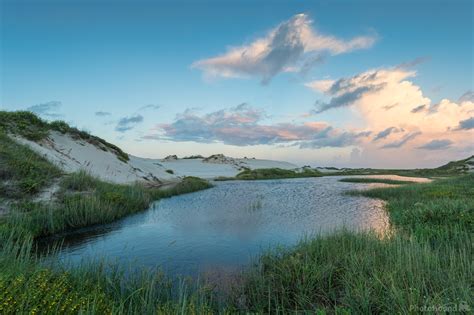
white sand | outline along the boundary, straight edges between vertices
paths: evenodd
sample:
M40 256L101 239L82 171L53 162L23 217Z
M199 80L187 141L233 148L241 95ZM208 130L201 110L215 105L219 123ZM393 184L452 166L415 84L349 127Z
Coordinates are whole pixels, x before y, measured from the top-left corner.
M108 151L104 151L94 145L82 140L76 140L67 135L52 131L48 138L38 143L16 136L11 137L19 142L26 145L38 153L42 155L68 173L77 171L82 169L103 180L116 183L131 183L136 181L159 182L175 181L179 180L176 176L166 173L164 168L155 164L156 160L151 160L130 156L130 160L126 163L120 161L114 153Z
M273 168L294 169L298 167L290 163L269 160L247 159L237 159L225 157L224 161L207 162L202 159L172 159L164 160L140 158L130 155L127 163L120 161L113 152L105 151L83 140L77 140L67 135L52 131L46 139L37 143L18 136L10 136L19 143L26 145L58 166L67 173L75 172L79 170L85 170L92 175L106 181L117 183L130 183L138 181L161 184L176 182L183 176L195 176L208 179L224 176L236 176L244 167L252 169L261 168ZM172 170L174 174L170 174L165 170Z
M203 161L203 159L179 159L175 161L164 161L160 162L165 168L173 170L176 175L183 176L195 176L208 179L216 178L220 176L231 177L235 176L245 168L255 169L260 168L271 168L294 169L298 167L292 163L270 160L248 159L242 159L230 158L231 161L227 163L211 163Z

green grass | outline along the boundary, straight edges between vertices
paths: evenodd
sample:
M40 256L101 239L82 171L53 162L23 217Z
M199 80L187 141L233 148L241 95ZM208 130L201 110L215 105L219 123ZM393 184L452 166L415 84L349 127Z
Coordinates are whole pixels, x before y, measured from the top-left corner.
M472 234L474 230L474 174L426 184L414 184L390 188L381 188L353 193L386 200L393 230L384 237L370 233L341 232L334 235L304 240L294 248L270 251L262 256L255 267L245 274L243 284L235 293L233 303L242 309L263 313L282 313L320 310L329 312L372 313L417 313L420 309L439 306L468 305L472 308L472 271L473 267Z
M304 169L301 173L293 170L288 170L277 168L268 168L266 169L247 169L239 173L234 177L222 177L216 178L217 181L234 180L261 180L276 179L295 178L318 177L323 175L318 171L310 169Z
M4 133L0 129L0 182L4 182L0 187L0 198L14 199L29 196L38 192L43 187L50 183L61 174L60 170L45 159L26 147L17 143L11 139Z
M474 162L468 160L474 159L474 155L465 159L450 162L442 166L436 168L414 169L373 169L369 168L353 169L346 169L323 174L326 176L353 175L395 175L411 177L449 177L462 175L467 173L469 169L469 165L473 165Z
M63 134L68 134L75 139L80 139L90 143L105 151L109 150L117 156L117 158L123 162L127 162L129 159L128 155L118 147L98 137L94 136L87 132L70 126L65 121L58 121L48 122L40 118L32 112L24 111L17 111L13 112L5 111L0 111L0 132L15 134L36 142L44 139L48 136L49 132L54 130Z
M392 229L388 234L383 236L372 233L343 231L329 236L307 238L292 248L278 248L266 252L245 272L229 296L217 301L215 289L207 284L183 280L177 284L158 271L146 270L125 275L125 270L98 262L67 269L60 265L37 257L33 249L34 238L84 226L109 222L147 208L150 201L210 187L208 182L190 176L170 189L163 190L137 185L128 186L105 183L81 172L62 177L57 201L51 205L32 202L30 197L62 173L30 150L17 144L0 132L0 167L2 179L19 187L14 197L20 199L13 207L11 214L0 222L0 314L30 313L55 314L202 314L225 313L274 314L326 312L347 314L352 313L417 313L424 308L443 306L451 307L467 304L472 308L472 290L474 211L474 174L422 184L407 184L402 186L351 192L355 194L386 200ZM298 176L290 171L270 169L241 172L247 179L265 179L319 176L316 172ZM18 183L25 178L32 179L34 189L22 190ZM29 132L25 124L23 132Z
M99 262L83 265L77 268L65 269L59 265L41 260L31 255L32 247L32 242L30 238L14 239L4 233L0 233L0 290L0 314L7 314L189 314L212 314L212 310L217 309L217 303L211 287L184 279L175 284L160 271L146 270L132 274L124 274L125 270L118 269Z
M395 185L406 184L410 184L414 182L409 181L395 180L391 179L377 178L344 178L339 180L340 182L357 183L376 183L391 184Z
M5 223L8 227L17 231L21 231L35 238L77 228L98 224L109 223L126 216L147 209L152 201L172 196L196 191L211 187L207 181L194 177L186 177L172 188L162 190L157 188L149 188L140 184L130 185L121 185L104 182L92 177L82 171L66 176L61 182L61 187L57 201L53 204L45 204L38 202L19 202L13 208Z

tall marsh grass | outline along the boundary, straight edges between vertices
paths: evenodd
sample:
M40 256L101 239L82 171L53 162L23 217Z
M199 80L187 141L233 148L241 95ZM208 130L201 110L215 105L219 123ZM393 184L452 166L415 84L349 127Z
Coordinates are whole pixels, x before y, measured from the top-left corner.
M370 233L339 232L334 235L305 240L293 248L276 250L265 253L244 276L243 285L236 290L232 303L242 310L268 314L285 314L293 312L313 312L317 310L333 313L416 313L422 309L459 306L473 310L472 299L473 242L474 220L474 174L425 184L415 184L390 188L381 188L353 193L387 200L392 232L384 237Z
M104 182L92 177L83 171L66 176L61 182L61 189L58 195L58 200L53 204L45 204L38 202L21 202L16 204L6 220L6 225L11 229L28 233L33 237L46 236L70 229L83 227L91 225L108 223L133 213L145 210L152 201L181 194L195 191L211 187L207 181L194 177L187 177L173 187L168 189L149 188L141 184L127 185L121 185Z

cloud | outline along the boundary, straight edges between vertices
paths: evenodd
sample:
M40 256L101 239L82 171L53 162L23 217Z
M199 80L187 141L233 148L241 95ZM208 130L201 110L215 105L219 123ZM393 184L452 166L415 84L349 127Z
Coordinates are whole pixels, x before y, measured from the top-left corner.
M410 61L399 64L396 68L402 69L406 69L414 67L418 65L426 62L430 60L432 58L428 56L420 56L422 57L418 57Z
M300 145L301 148L311 148L315 149L327 147L345 147L357 144L360 137L367 137L371 132L358 132L338 131L333 129L334 133L324 137L317 137L314 139L309 141L301 142Z
M317 103L317 108L314 113L320 113L329 109L340 107L344 107L352 105L356 101L361 98L363 94L368 92L377 91L383 87L379 85L374 85L370 86L365 86L359 87L353 90L335 97L333 97L329 103Z
M423 165L423 161L434 160L438 161L455 159L463 157L458 152L469 152L468 146L472 144L474 125L474 104L471 91L466 92L456 101L442 99L436 103L426 96L421 88L413 82L412 78L417 75L416 71L409 70L399 67L393 67L373 69L342 78L320 80L306 83L306 86L330 99L323 102L318 102L312 113L337 108L348 108L359 117L360 125L367 130L372 130L375 136L369 141L365 138L359 138L356 143L361 152L360 164L377 164L381 166L404 167L416 165ZM430 155L430 148L439 147L436 156ZM431 142L440 139L452 142L449 145L441 142ZM344 103L339 100L349 100Z
M459 122L459 126L455 129L458 130L467 130L474 129L474 117L470 117L470 118L463 120Z
M390 134L401 131L399 129L395 127L390 127L388 128L383 130L376 134L376 135L373 140L374 141L376 141L387 138Z
M439 140L435 139L423 145L418 147L419 149L432 150L439 150L449 148L453 143L454 142L448 139L443 139Z
M372 70L347 78L342 78L338 80L319 80L306 83L305 85L312 89L325 94L331 97L330 101L325 103L321 102L317 102L315 112L318 113L334 108L351 106L364 97L368 95L374 95L392 85L396 85L405 79L414 76L416 72L397 69L387 69ZM389 104L384 104L384 109L388 111L399 104L392 102Z
M137 114L137 115L126 117L121 118L118 122L115 128L116 131L121 132L125 132L134 128L139 124L143 122L144 119L142 115Z
M98 111L94 113L96 114L95 115L100 117L104 117L109 116L112 114L109 112L102 111Z
M417 113L422 112L426 110L427 110L427 106L425 105L421 105L417 106L410 111L413 113Z
M153 104L149 104L144 106L143 106L138 109L139 111L146 110L157 110L162 107L159 105Z
M61 115L57 113L60 108L62 105L62 103L58 101L49 101L49 102L37 104L29 107L26 109L41 116L51 117L52 118L56 118L61 117Z
M466 102L474 102L474 92L471 90L469 90L465 92L458 100L459 103Z
M221 55L207 59L199 60L192 64L192 68L200 69L209 77L237 78L257 76L261 78L262 84L268 83L272 77L282 72L306 71L315 64L323 60L323 54L330 55L335 55L349 52L354 50L368 48L372 46L376 40L375 36L361 36L348 40L340 39L334 36L322 34L312 28L312 22L306 14L298 14L269 31L265 36L245 45L229 48L227 52Z
M324 147L341 147L350 145L359 138L369 135L368 131L345 131L334 128L325 122L287 123L263 124L262 122L266 117L265 113L246 104L242 104L231 108L217 111L202 115L190 110L178 115L173 123L157 125L157 132L144 136L143 139L149 139L179 141L190 141L207 143L216 142L232 145L243 146L269 144L286 144L298 146L315 148Z
M400 140L389 143L381 147L383 149L395 148L399 148L403 146L408 142L420 135L421 135L421 132L415 132L408 134L401 138Z

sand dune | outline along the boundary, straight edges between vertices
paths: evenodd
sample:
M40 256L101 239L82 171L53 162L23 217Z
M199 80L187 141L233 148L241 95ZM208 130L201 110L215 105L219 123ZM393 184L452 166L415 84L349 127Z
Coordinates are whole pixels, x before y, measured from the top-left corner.
M140 181L156 184L164 184L179 181L182 176L196 176L208 179L224 176L234 176L244 169L269 168L277 167L287 169L292 169L298 167L290 163L268 160L230 158L219 154L208 158L186 159L148 159L129 155L129 160L125 162L119 159L115 153L103 147L99 147L84 140L74 138L70 135L52 131L47 138L38 142L31 141L19 136L11 135L18 143L26 145L52 162L68 173L80 170L85 170L94 176L106 181L117 183L129 183Z

